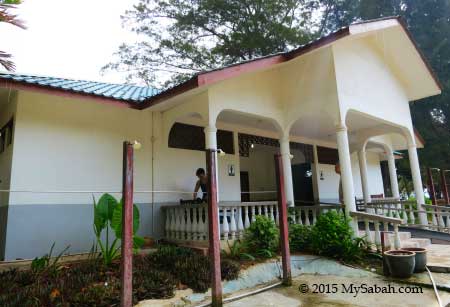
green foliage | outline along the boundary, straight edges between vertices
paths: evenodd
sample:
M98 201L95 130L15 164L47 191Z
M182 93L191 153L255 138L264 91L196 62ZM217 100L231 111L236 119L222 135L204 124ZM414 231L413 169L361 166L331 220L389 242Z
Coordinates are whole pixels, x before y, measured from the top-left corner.
M59 261L62 256L70 247L71 246L68 246L63 250L52 260L52 255L55 244L56 243L53 243L50 249L49 253L41 257L37 257L32 261L31 266L31 270L36 273L48 272L52 274L56 275L60 267Z
M148 263L153 267L170 273L176 281L186 285L197 292L205 292L210 286L210 259L207 257L193 252L191 249L167 245L168 246L160 246L157 251L147 256ZM222 273L222 279L229 280L237 278L240 268L237 262L227 259L222 259L221 263Z
M149 269L145 270L141 269L135 269L133 273L133 290L134 296L137 301L143 300L149 297L156 299L165 299L170 298L174 296L175 286L175 281L172 275L166 272L153 269Z
M346 261L354 261L360 258L363 254L363 240L356 240L353 236L353 230L350 225L350 220L345 218L344 216L333 211L330 211L325 214L321 214L318 218L316 223L312 229L311 236L311 247L314 253Z
M436 73L443 86L443 94L425 99L427 103L411 104L411 111L414 125L425 139L426 145L419 153L422 165L450 169L450 142L441 141L450 139L450 39L450 0L391 0L387 1L373 0L300 0L279 1L275 0L259 1L141 0L124 14L124 25L143 39L135 44L122 44L116 54L118 60L105 66L104 70L129 71L128 80L143 81L149 85L158 86L164 83L169 75L170 79L165 86L185 80L194 73L298 47L311 39L323 36L357 21L374 19L390 16L403 16L415 39ZM412 190L411 183L410 166L407 155L397 163L398 173L403 179L400 190L409 195Z
M6 23L25 29L25 24L18 18L19 17L11 12L16 8L15 4L16 6L22 2L19 0L0 0L0 23ZM0 51L0 66L10 71L15 71L15 65L13 61L11 61L12 55L3 51Z
M114 259L116 259L119 255L120 244L118 244L122 235L122 199L119 203L112 195L106 193L102 195L97 204L94 197L93 199L94 215L94 222L93 224L98 246L100 246L101 252L105 265L110 265ZM144 243L144 239L136 235L139 228L139 224L140 216L139 211L136 205L133 205L133 244L136 251ZM110 229L112 229L115 235L114 241L110 242ZM104 230L106 230L106 237L104 244L102 240L101 235Z
M312 227L303 225L295 224L290 224L289 227L289 242L290 250L299 252L300 251L305 251L310 250L311 246Z
M172 0L142 0L123 16L125 26L130 26L132 31L138 34L142 40L134 44L123 44L116 53L118 61L107 65L104 69L120 70L129 72L129 80L138 79L152 85L169 74L171 76L170 85L187 79L190 74L278 52L284 51L309 41L311 37L309 32L312 10L318 4L317 0L260 1Z
M245 232L244 243L248 252L251 254L258 257L269 258L273 257L277 251L279 246L278 244L279 234L278 229L273 221L268 218L264 216L256 216L255 220Z
M239 276L240 270L240 266L239 262L229 259L221 259L221 276L223 280L234 280L238 278Z
M223 256L228 258L231 259L240 260L238 259L247 260L255 260L255 257L248 253L246 249L246 245L241 242L238 240L234 240L232 245L231 243L231 246L229 242L227 239L228 251L224 250L221 251Z

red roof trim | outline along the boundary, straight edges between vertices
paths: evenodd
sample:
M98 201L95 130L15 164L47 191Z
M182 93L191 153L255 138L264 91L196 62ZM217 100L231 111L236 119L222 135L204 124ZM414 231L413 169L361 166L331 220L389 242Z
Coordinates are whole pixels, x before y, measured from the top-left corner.
M208 72L200 73L189 81L197 80L196 84L191 84L185 87L183 83L176 87L176 95L183 93L185 91L204 85L209 85L233 77L240 75L242 73L251 72L262 69L288 61L325 46L345 37L350 35L350 25L329 35L291 51L284 53L248 61L248 62L237 64ZM385 20L393 19L397 20L415 48L436 84L441 91L443 88L439 80L408 29L405 21L401 16L395 17L388 17L356 23L357 24L362 24ZM155 99L155 96L147 99L150 103L145 105L151 106L161 102L166 98L161 98ZM173 98L173 89L171 89L168 96ZM166 93L162 92L161 96Z
M244 63L209 72L203 73L198 76L198 86L208 85L237 76L243 73L251 72L285 62L286 60L283 55L276 55Z
M151 97L145 100L145 101L136 107L141 110L153 106L160 103L165 100L176 96L185 92L196 88L199 86L198 81L198 76L194 76L194 77L167 90L163 91L158 94Z
M97 95L74 91L61 89L43 85L31 84L24 82L12 80L0 80L0 88L10 88L16 90L31 91L40 93L45 94L58 96L66 98L73 98L78 99L93 100L99 102L127 108L132 108L136 109L137 106L124 101L105 97L101 97Z
M349 26L311 43L300 47L294 50L284 53L256 59L211 71L198 74L189 80L159 94L145 100L145 103L141 104L140 109L144 109L155 105L167 99L175 96L187 91L201 86L210 85L239 75L245 73L256 71L289 61L295 58L331 43L339 39L349 35Z
M290 60L310 52L327 45L335 41L345 37L350 34L349 27L345 27L329 35L319 39L311 43L298 48L288 52L283 55L288 60Z

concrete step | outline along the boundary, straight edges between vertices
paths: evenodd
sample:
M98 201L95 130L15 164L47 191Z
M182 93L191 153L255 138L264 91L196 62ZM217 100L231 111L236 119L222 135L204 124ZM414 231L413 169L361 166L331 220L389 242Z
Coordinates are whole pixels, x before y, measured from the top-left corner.
M425 248L431 245L431 240L427 238L413 238L403 241L401 241L401 246L404 247L418 247Z

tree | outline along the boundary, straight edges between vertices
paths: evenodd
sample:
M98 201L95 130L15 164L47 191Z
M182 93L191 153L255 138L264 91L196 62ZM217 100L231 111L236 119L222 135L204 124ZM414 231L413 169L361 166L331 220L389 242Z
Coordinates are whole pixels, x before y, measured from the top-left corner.
M415 102L411 104L411 111L414 124L426 141L426 147L418 152L422 166L440 167L450 170L450 1L446 0L341 0L334 1L321 1L326 8L322 22L325 33L359 20L375 19L382 17L400 15L406 20L409 29L443 85L443 91L441 95ZM398 164L399 171L409 172L409 162L406 154L404 159Z
M20 0L0 0L0 22L5 22L24 29L26 28L23 22L19 19L18 19L16 15L11 14L11 10L15 9L17 4L20 4ZM6 69L10 71L15 70L15 66L11 59L12 55L3 51L0 51L0 65Z
M185 79L192 74L274 53L286 51L310 40L312 36L308 29L312 24L312 13L318 8L319 0L288 0L284 1L270 0L140 0L139 4L136 5L122 17L125 24L142 39L137 44L122 44L117 53L118 60L105 66L103 72L109 69L128 72L128 80L143 80L148 84L154 84L161 79L169 79L169 84L174 84Z
M443 85L443 94L410 104L414 124L426 141L426 147L419 154L422 165L450 169L450 1L446 0L291 0L284 1L266 0L141 0L123 18L124 23L142 39L137 44L122 44L117 53L117 61L106 65L104 71L109 69L128 72L128 80L144 80L147 84L155 85L163 79L169 80L166 86L179 82L198 72L294 48L312 39L329 33L357 21L400 15L404 17L415 39L441 81ZM406 154L399 166L400 171L410 171Z

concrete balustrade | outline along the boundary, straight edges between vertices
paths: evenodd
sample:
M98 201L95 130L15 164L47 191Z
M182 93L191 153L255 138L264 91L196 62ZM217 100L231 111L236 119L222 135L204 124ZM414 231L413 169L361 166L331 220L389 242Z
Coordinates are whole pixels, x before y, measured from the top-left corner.
M398 226L403 223L402 219L383 216L382 215L372 214L361 212L350 212L350 215L353 219L356 224L359 221L364 221L364 226L365 238L368 243L375 246L377 250L381 250L381 234L380 225L384 226L383 227L383 231L388 232L389 230L389 225L393 225L394 241L394 245L395 249L400 248L400 239L399 230ZM391 247L390 241L386 240L385 244L387 248ZM373 231L372 231L369 224L373 224Z
M262 202L219 202L220 240L233 240L243 238L246 229L256 220L256 216L261 215L275 222L278 227L279 223L279 213L276 201L266 201ZM174 241L204 241L208 239L207 228L207 203L204 204L172 205L161 207L165 214L165 238ZM308 225L315 225L319 213L331 210L338 212L343 212L341 205L317 204L313 206L299 207L292 207L292 213L293 223Z
M402 219L403 223L404 224L411 227L418 227L443 232L450 233L450 206L434 205L419 205L414 201L406 201L383 199L385 200L379 200L373 201L364 205L367 213L373 211L377 214ZM426 224L420 222L420 215L426 215Z

